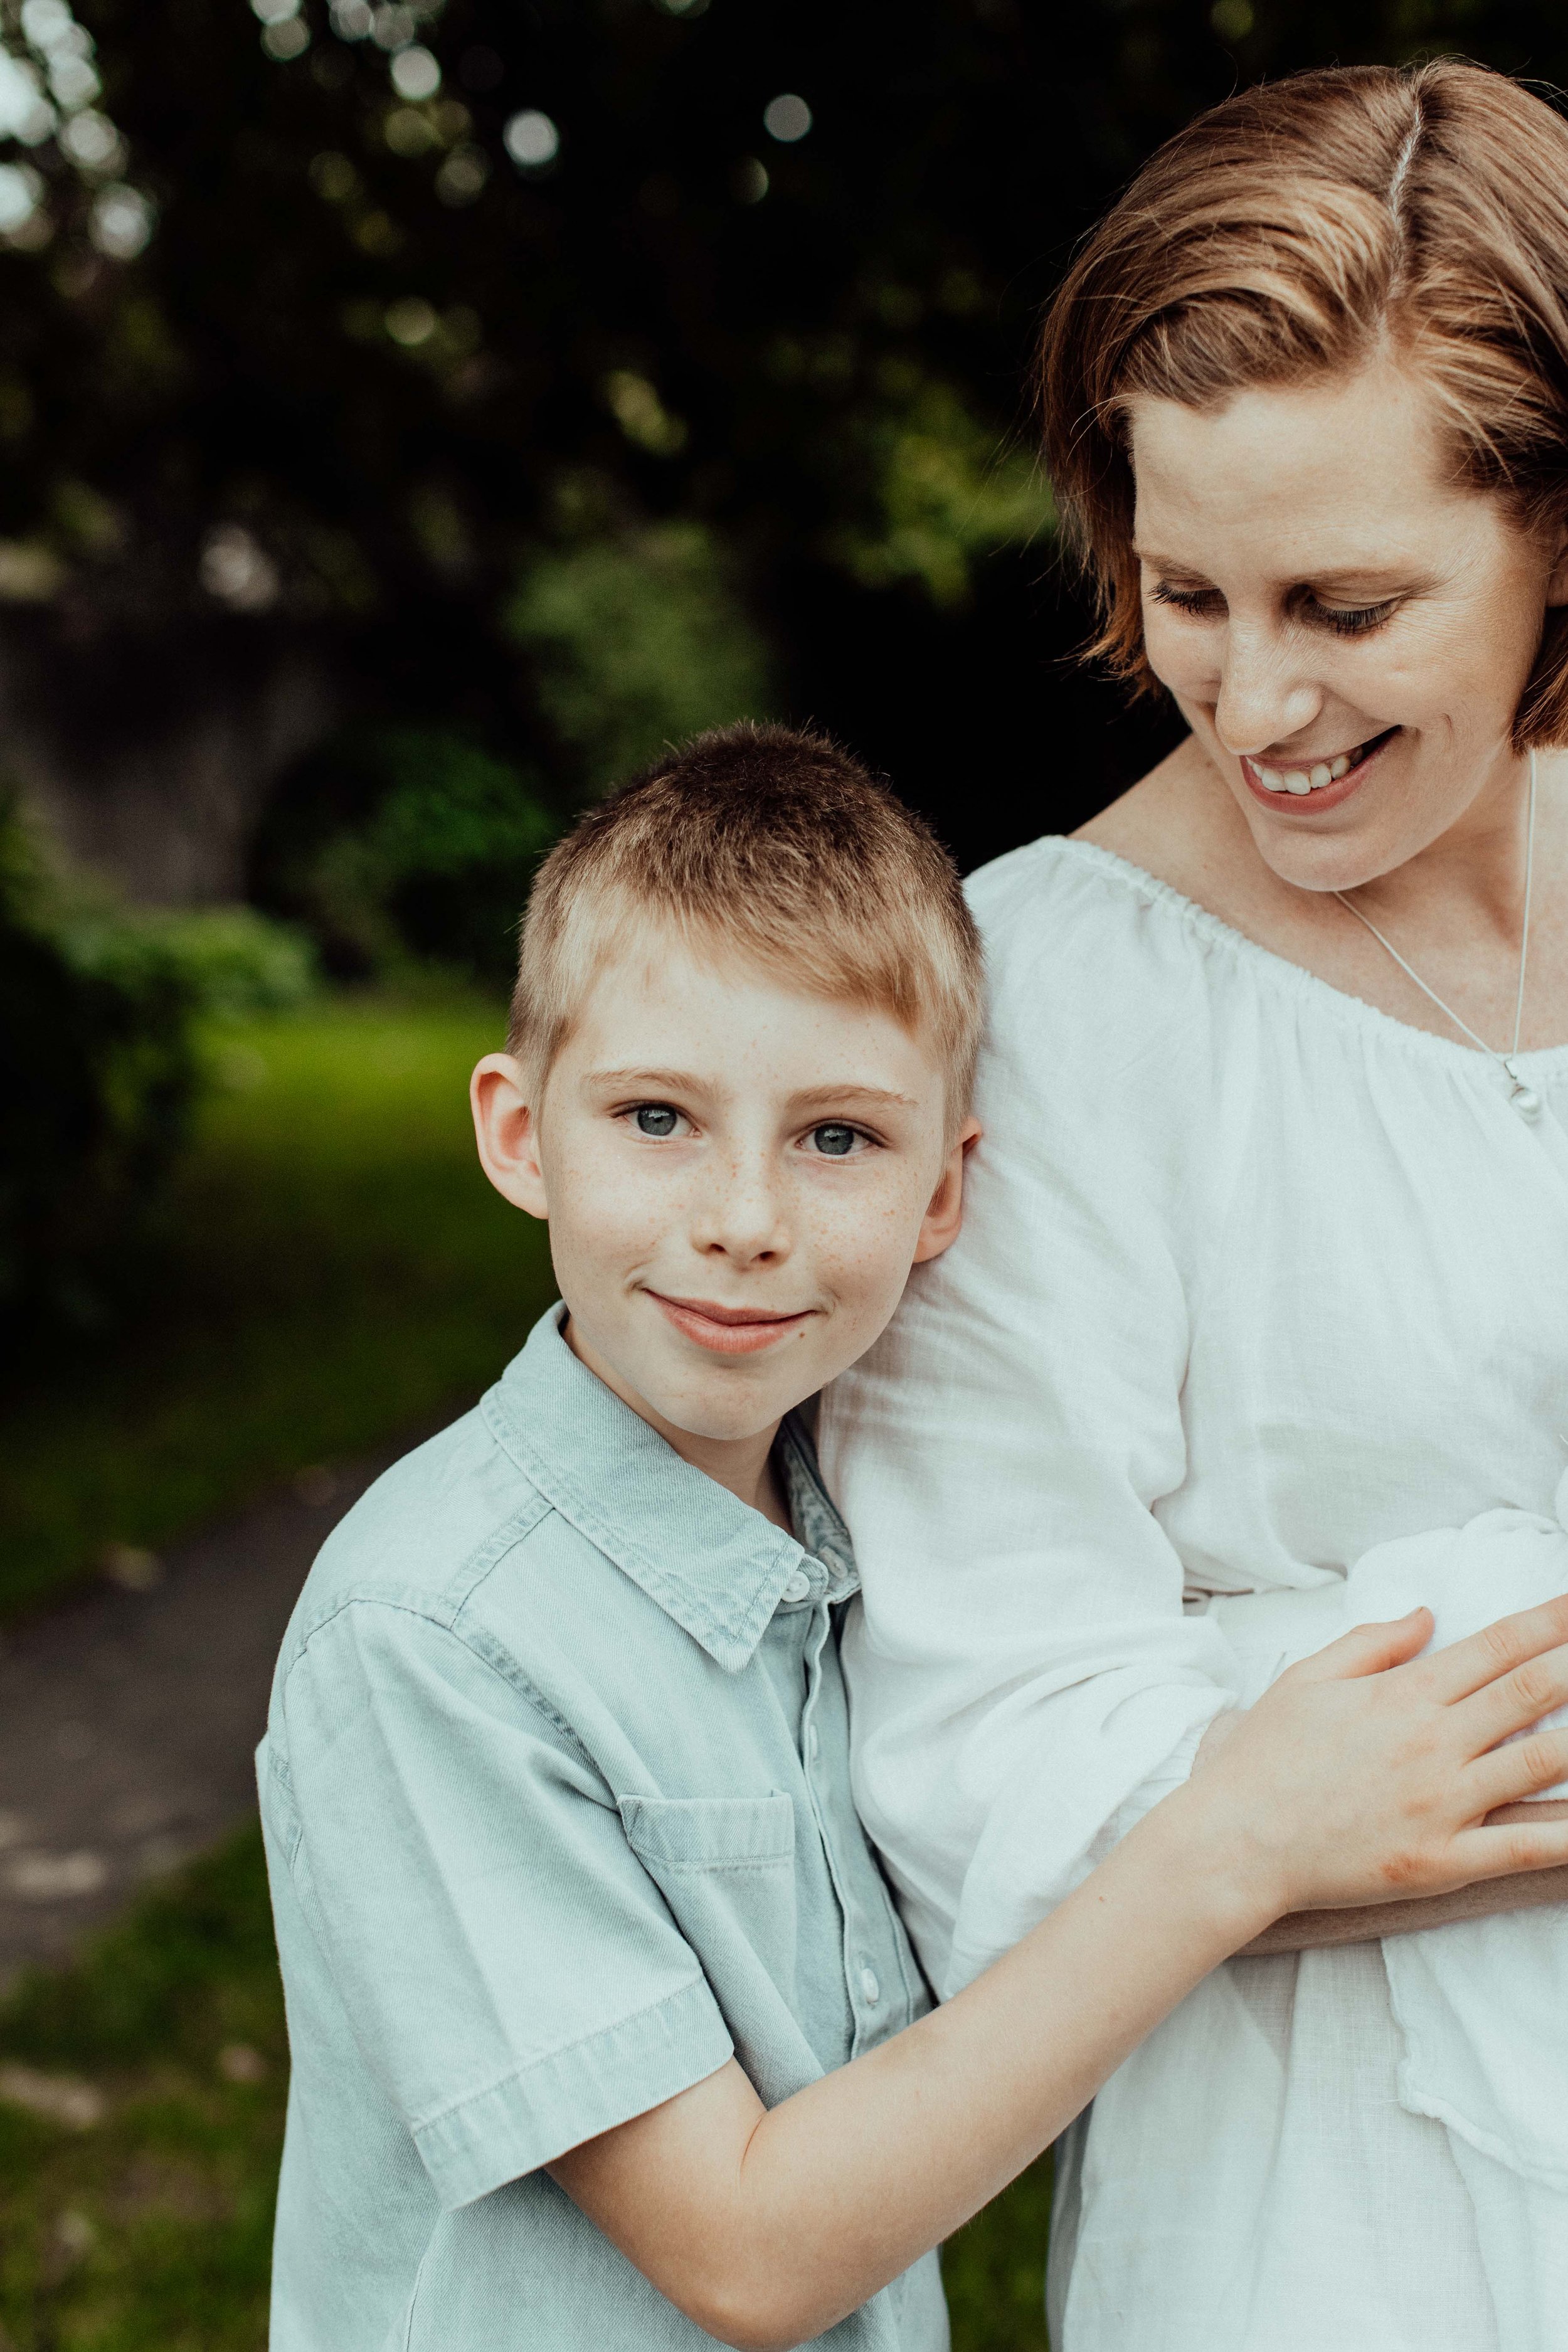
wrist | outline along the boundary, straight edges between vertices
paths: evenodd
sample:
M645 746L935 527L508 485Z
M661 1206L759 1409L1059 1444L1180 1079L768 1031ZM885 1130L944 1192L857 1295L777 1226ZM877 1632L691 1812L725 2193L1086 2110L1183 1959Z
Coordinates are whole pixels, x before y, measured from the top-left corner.
M1291 1907L1288 1889L1233 1812L1200 1778L1174 1790L1153 1809L1123 1843L1122 1852L1145 1844L1150 1864L1169 1888L1179 1891L1192 1933L1213 1948L1215 1964L1247 1944Z

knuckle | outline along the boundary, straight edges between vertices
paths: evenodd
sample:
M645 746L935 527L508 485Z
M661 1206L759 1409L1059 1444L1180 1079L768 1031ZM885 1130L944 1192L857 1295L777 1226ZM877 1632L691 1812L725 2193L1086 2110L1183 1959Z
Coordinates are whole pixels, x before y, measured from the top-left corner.
M1558 1695L1552 1672L1543 1660L1537 1658L1530 1660L1517 1667L1509 1678L1508 1690L1510 1697L1538 1717L1546 1713L1555 1705Z
M1531 1786L1544 1786L1563 1776L1565 1769L1561 1745L1549 1735L1535 1733L1517 1742L1520 1763Z
M1518 1660L1520 1647L1519 1639L1508 1619L1492 1623L1485 1628L1475 1637L1486 1661L1494 1670L1494 1674L1504 1671Z

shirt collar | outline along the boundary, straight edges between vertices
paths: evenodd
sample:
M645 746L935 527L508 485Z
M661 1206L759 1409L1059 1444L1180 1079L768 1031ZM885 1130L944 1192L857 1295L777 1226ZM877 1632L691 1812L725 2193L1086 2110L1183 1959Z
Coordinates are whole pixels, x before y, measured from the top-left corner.
M555 1509L628 1575L729 1673L749 1664L790 1580L812 1557L829 1570L831 1597L846 1598L858 1585L847 1532L821 1484L809 1438L794 1414L781 1431L781 1462L793 1518L811 1550L686 1462L573 1354L561 1333L565 1310L557 1303L534 1327L523 1349L483 1401L481 1409L493 1437Z

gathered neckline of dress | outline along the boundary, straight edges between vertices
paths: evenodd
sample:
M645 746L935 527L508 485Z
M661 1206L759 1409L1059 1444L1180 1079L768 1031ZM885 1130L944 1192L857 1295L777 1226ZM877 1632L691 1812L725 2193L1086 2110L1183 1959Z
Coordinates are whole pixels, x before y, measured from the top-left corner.
M1099 845L1047 834L1026 846L1043 853L1059 852L1152 903L1163 906L1187 929L1297 995L1309 999L1343 1025L1367 1029L1422 1054L1428 1052L1454 1066L1490 1073L1496 1057L1475 1047L1398 1019L1260 944L1148 870ZM1546 1076L1568 1066L1568 1040L1554 1045L1523 1049L1516 1058Z

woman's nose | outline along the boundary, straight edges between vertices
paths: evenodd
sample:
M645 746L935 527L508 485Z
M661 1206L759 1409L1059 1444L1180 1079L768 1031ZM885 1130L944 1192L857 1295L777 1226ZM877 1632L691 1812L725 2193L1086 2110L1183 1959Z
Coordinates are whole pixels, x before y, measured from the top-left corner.
M1258 753L1284 743L1312 723L1323 703L1322 688L1294 667L1289 648L1269 634L1234 628L1227 631L1215 706L1215 725L1223 745L1234 754Z

